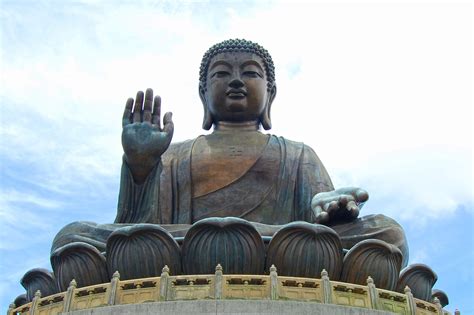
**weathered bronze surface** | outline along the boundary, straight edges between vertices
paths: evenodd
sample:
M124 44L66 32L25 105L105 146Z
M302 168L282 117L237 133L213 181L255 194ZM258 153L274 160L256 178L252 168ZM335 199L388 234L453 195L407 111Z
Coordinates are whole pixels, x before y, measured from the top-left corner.
M13 303L15 307L19 307L29 302L26 296L26 294L19 294L15 299Z
M437 276L435 272L428 266L424 264L412 264L405 268L401 271L397 286L397 291L402 292L407 285L411 290L414 297L424 300L429 301L432 299L432 289L437 280Z
M213 273L217 264L219 264L230 273L239 274L261 274L264 272L265 252L265 245L260 235L253 225L245 220L237 218L209 218L204 219L193 225L187 234L184 240L182 249L183 269L184 274L209 274Z
M77 265L80 260L78 255L74 264L57 250L78 242L86 243L97 249L96 259L106 250L109 277L120 266L131 265L134 256L138 265L142 262L147 251L163 264L175 249L167 254L154 242L158 239L143 233L140 242L122 237L121 241L128 246L119 245L115 239L119 229L131 229L133 225L147 223L168 231L179 243L186 234L182 248L183 268L191 272L209 272L208 267L225 261L227 272L248 272L262 268L265 261L262 239L269 241L275 233L267 253L272 255L270 264L280 262L279 270L296 275L318 276L322 268L327 268L337 280L341 271L342 248L349 249L365 239L377 239L396 246L401 251L403 266L408 262L408 247L403 230L395 221L382 215L373 215L359 218L360 209L368 199L368 192L352 187L335 189L325 168L315 152L305 144L260 132L261 126L268 131L271 127L271 107L277 91L273 61L267 51L257 44L243 40L229 40L211 47L203 58L200 71L199 93L204 109L203 129L214 128L213 133L180 143L171 143L174 127L171 113L165 113L161 126L161 99L150 89L138 92L136 98L127 100L123 116L122 144L124 152L117 215L114 224L99 225L88 222L74 222L61 230L53 241L52 254L53 268L62 289L67 285L65 275L71 276L73 272L69 266ZM331 230L339 241L321 245L318 238L299 233L308 248L276 236L294 221L306 221L302 226ZM317 266L309 267L304 264L290 265L298 257L291 257L279 247L287 243L293 247L292 252L317 257ZM145 269L130 273L127 277L157 275L157 269ZM235 217L228 222L242 219L242 224L222 226L216 217ZM203 219L214 221L204 232L199 221ZM226 251L242 260L232 264L226 256ZM139 255L132 255L131 244L141 247ZM203 270L197 264L201 261L208 261ZM94 278L100 278L104 271L100 271ZM91 257L91 251L82 251ZM127 248L126 253L117 248ZM224 252L215 252L220 247ZM201 248L200 253L194 246Z
M25 301L21 295L17 297L18 301L15 299L15 304L19 303L30 302L32 301L37 290L41 290L42 294L49 295L54 294L60 292L56 284L56 280L53 273L48 270L41 268L36 268L26 272L20 281L22 285L26 290Z
M449 303L449 299L447 295L444 291L438 289L434 289L433 291L432 289L432 297L433 299L437 298L440 302L440 304L444 307L448 305Z
M369 239L358 243L348 251L344 258L344 264L342 272L341 280L345 282L359 284L365 284L369 275L380 289L395 290L400 272L402 261L402 254L398 248L381 240Z
M138 224L131 226L123 227L114 231L108 238L106 247L107 251L107 268L111 279L115 271L119 272L122 279L133 279L147 277L159 276L164 265L168 265L175 272L180 273L181 269L181 262L179 245L167 231L158 225L146 224Z
M318 278L323 269L327 271L330 278L339 281L343 262L343 254L341 242L337 233L333 230L323 225L304 222L294 222L287 225L279 230L273 237L268 247L267 258L266 264L268 269L273 265L278 266L280 273L290 276L294 276Z
M75 279L79 287L105 282L109 279L107 272L106 261L104 255L93 246L83 242L73 242L55 249L51 254L51 262L57 282L60 291L65 291L68 287L71 280Z

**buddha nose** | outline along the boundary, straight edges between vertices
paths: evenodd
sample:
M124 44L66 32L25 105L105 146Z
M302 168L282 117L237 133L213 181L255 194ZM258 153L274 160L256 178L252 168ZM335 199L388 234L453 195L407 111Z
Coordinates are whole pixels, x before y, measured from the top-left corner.
M244 86L244 82L238 76L234 76L231 81L230 83L229 81L229 86L233 88L240 88Z

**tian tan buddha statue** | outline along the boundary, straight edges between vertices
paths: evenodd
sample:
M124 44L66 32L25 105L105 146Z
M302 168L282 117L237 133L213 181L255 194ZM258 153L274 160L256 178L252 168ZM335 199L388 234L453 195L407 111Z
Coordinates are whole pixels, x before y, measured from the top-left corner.
M171 113L165 113L161 127L161 100L149 89L127 100L123 117L122 143L124 151L117 216L114 224L99 224L88 222L76 222L68 225L59 232L53 242L51 260L58 289L64 291L73 277L80 286L106 282L117 269L123 279L159 276L164 265L168 265L172 274L212 273L219 262L226 273L266 274L273 263L281 275L319 277L322 269L326 269L333 280L364 284L370 274L378 287L393 290L402 288L400 270L408 262L408 248L403 229L394 220L382 215L359 216L359 211L368 199L368 193L360 188L334 188L326 169L314 151L304 144L261 132L271 129L271 107L277 92L274 65L270 54L258 44L245 40L227 40L213 46L203 56L199 77L199 95L204 108L203 130L213 129L212 133L179 143L171 143L174 129Z

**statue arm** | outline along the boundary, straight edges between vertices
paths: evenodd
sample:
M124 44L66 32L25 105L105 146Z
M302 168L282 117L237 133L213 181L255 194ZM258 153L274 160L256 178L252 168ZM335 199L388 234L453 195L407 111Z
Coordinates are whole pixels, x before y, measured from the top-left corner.
M119 197L115 223L160 223L159 212L160 175L162 170L162 165L161 161L156 164L147 177L141 184L137 184L133 177L132 173L125 159L124 159L122 164Z
M296 219L323 224L332 224L340 222L346 222L354 220L358 217L361 208L368 199L368 194L365 190L355 187L346 187L335 189L327 171L319 158L313 150L309 146L304 146L303 152L300 161L300 165L298 177L297 197L296 199L298 203L296 207L297 214Z
M309 207L311 215L311 219L306 221L330 225L353 221L358 217L360 210L369 197L366 191L357 187L346 187L335 189L326 170L314 151L309 148L307 154L316 166L310 174L314 173L312 195L309 199L310 203Z
M127 99L122 121L122 144L124 151L117 216L115 222L120 223L159 223L159 203L160 177L162 169L162 155L168 149L173 135L174 127L171 117L171 113L166 113L163 119L163 129L160 122L161 100L159 96L153 97L152 89L147 89L145 95L142 91L138 92L135 101L131 98Z
M301 220L309 222L314 222L315 218L311 208L311 201L313 196L321 192L325 192L334 190L332 182L328 173L320 159L311 147L304 145L299 159L299 163L296 183L295 206L295 220Z

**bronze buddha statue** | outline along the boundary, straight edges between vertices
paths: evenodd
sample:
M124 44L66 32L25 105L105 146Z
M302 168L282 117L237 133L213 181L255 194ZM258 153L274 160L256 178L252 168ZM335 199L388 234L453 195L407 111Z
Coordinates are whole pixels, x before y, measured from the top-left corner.
M368 193L360 188L341 188L335 190L325 167L312 149L304 144L261 132L260 128L271 129L271 106L277 92L273 62L268 52L258 44L244 40L228 40L213 46L205 53L200 68L199 93L204 109L203 129L208 130L213 127L212 133L179 143L171 143L174 127L171 113L165 113L161 127L161 101L150 88L144 93L139 91L135 99L127 99L123 119L122 143L124 151L117 216L114 224L97 224L89 222L75 222L63 228L55 238L52 249L53 270L60 269L62 250L74 243L86 244L95 248L109 259L107 239L118 230L143 226L145 230L161 229L180 242L194 224L203 219L228 217L241 218L235 222L251 225L268 243L277 232L296 221L296 226L308 229L311 224L323 230L328 226L337 233L343 248L348 250L364 240L376 239L399 249L401 255L398 269L408 262L408 248L403 229L394 220L382 215L359 216L359 211L368 198Z

